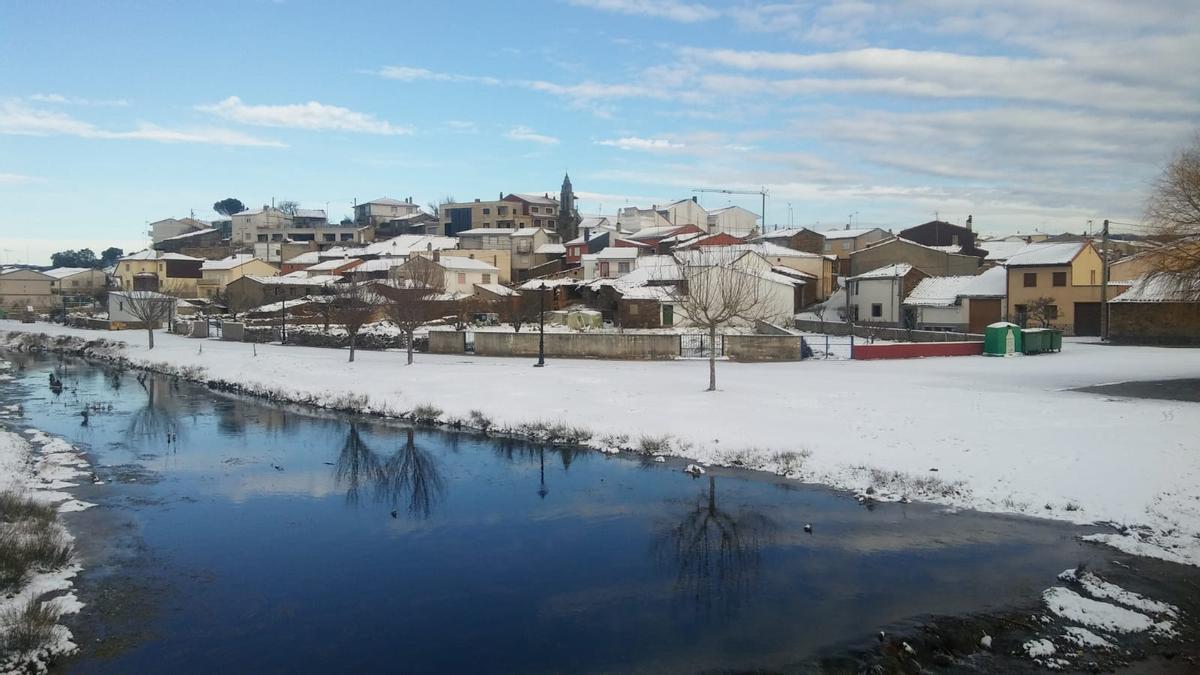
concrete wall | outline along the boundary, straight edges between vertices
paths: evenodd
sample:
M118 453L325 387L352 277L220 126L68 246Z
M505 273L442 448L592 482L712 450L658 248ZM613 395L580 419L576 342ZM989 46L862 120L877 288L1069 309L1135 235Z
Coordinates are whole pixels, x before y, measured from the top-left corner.
M947 356L983 355L984 342L922 343L856 345L852 347L852 359L858 360L896 359Z
M607 334L546 333L545 338L545 353L547 357L566 358L645 359L671 359L677 357L680 351L679 336L670 334L639 334L635 333ZM475 354L482 356L537 356L539 335L535 333L475 332Z
M1114 302L1109 305L1109 337L1114 342L1132 344L1181 344L1200 345L1200 303L1148 303Z
M728 358L738 361L797 361L801 359L801 337L793 335L725 335L724 340L724 353Z
M465 333L460 331L442 331L438 330L429 332L429 352L443 354L462 354L466 352L465 341Z
M232 322L222 322L222 335L221 339L224 341L242 341L245 333L244 324Z

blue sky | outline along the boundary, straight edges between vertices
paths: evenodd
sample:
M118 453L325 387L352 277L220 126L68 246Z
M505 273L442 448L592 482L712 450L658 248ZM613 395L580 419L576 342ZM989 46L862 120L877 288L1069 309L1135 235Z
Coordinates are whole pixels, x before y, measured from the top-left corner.
M853 216L856 223L902 228L939 216L959 223L970 213L982 232L1080 231L1090 219L1139 220L1148 186L1173 151L1188 142L1200 123L1200 6L1190 0L1139 3L915 0L750 3L676 0L530 0L523 2L325 2L251 0L166 2L4 2L0 10L0 262L46 262L51 251L82 246L142 246L146 222L190 213L210 219L212 202L232 195L251 205L290 198L340 219L358 198L492 198L500 192L554 192L568 168L587 214L687 197L695 187L769 188L768 224L842 226ZM758 198L704 194L701 203L713 207L736 203L758 212Z

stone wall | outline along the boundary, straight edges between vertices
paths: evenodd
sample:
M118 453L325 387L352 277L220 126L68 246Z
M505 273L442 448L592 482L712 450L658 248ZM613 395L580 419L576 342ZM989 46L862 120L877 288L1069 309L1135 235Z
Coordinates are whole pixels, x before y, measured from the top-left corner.
M876 328L861 324L855 324L852 331L856 337L905 342L962 342L983 341L983 336L978 334L937 331L908 330L900 328ZM793 324L796 330L840 336L850 335L850 327L847 323L828 321L802 320L796 319Z
M438 330L429 332L429 350L431 353L446 354L462 354L466 352L465 337L465 333L460 331L444 331Z
M1109 336L1112 342L1128 344L1165 344L1200 345L1200 303L1150 303L1114 302L1109 305Z
M545 353L547 357L560 358L590 358L613 359L673 359L680 354L679 336L672 334L617 333L603 334L573 333L546 333L545 338ZM539 334L533 333L476 332L474 346L476 354L482 356L514 356L537 357Z
M801 359L801 337L793 335L761 335L725 335L724 340L724 356L737 361L796 361Z
M224 341L242 341L245 333L244 324L235 322L222 322L222 334L221 339Z

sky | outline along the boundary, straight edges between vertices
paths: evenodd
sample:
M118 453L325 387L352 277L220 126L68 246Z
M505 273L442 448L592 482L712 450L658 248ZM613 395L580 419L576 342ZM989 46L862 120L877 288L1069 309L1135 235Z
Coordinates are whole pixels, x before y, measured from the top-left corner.
M555 193L569 170L583 214L612 213L624 205L648 206L695 196L709 209L736 203L759 213L760 197L692 190L768 191L767 226L903 228L936 218L961 223L969 216L983 234L1082 231L1106 218L1138 224L1152 181L1200 127L1200 3L1190 0L1111 1L943 0L768 2L688 0L563 0L403 2L220 0L177 2L92 0L0 3L0 262L48 263L50 253L67 248L145 247L147 223L168 217L216 218L211 204L230 195L253 207L283 199L326 210L334 221L351 212L354 203L384 196L426 202L496 198L501 192Z

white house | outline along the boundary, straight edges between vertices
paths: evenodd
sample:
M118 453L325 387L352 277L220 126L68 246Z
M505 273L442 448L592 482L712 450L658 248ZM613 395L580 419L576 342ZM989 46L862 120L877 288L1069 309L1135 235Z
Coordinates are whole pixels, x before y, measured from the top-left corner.
M756 285L755 292L759 301L753 312L754 318L783 325L789 322L799 308L803 295L804 279L778 272L768 260L756 252L741 250L730 247L716 247L697 250L678 251L675 255L681 266L680 276L685 279L689 292L696 288L710 287L714 291L725 281L721 278L731 269L736 273L748 276ZM690 321L686 314L686 303L680 303L675 312L675 325L688 325Z
M164 309L161 313L166 318L154 327L158 328L175 315L178 299L172 296L151 291L113 291L107 294L107 308L109 319L113 324L141 323L142 321L131 309L132 304L130 298L130 293L137 293L138 302L160 302L170 305L169 309Z
M584 280L590 280L600 278L615 278L632 272L636 266L636 260L640 253L640 249L632 247L608 247L594 254L584 254L581 259Z
M408 279L421 276L420 266L431 265L439 269L442 274L443 292L447 295L475 295L476 285L487 286L497 282L499 277L499 269L493 265L477 259L459 256L442 256L435 250L433 257L419 256L411 256L408 261L394 269L394 276L398 279Z
M903 325L902 303L904 299L909 296L919 282L928 275L906 263L885 266L847 279L848 287L846 312L850 321L861 323L879 324L890 327Z
M363 226L370 225L375 225L395 219L414 214L421 209L410 198L404 201L383 197L355 205L355 219L356 223Z
M1004 315L1004 300L1006 293L1007 271L1002 267L994 267L978 275L968 276L929 277L922 279L903 302L914 328L922 330L940 330L960 332L980 332L989 324L1000 320Z
M661 214L672 226L695 225L704 229L708 228L710 214L694 198L675 201L660 209Z
M53 293L75 295L88 295L107 287L107 276L103 270L92 268L77 268L62 267L45 270L44 274L53 278L51 289Z
M186 234L194 233L200 230L211 228L212 224L189 217L180 219L168 218L150 223L148 233L154 244L165 240Z
M671 224L656 207L647 209L632 206L620 208L616 218L616 225L619 230L629 233L635 233L643 229L658 227L669 227Z
M751 234L758 227L759 215L739 206L730 206L714 210L708 213L707 224L710 233L726 233L734 236L743 237Z

